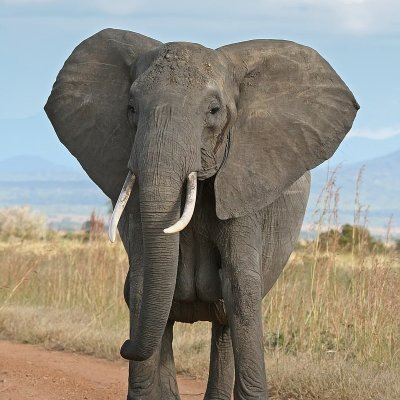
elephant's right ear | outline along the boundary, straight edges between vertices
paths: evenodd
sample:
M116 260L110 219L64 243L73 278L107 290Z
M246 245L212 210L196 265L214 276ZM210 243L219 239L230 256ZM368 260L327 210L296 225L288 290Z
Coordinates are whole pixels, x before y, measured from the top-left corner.
M103 191L110 198L115 201L120 191L127 173L127 166L132 140L127 114L129 90L131 84L130 67L138 56L156 47L160 46L160 42L133 32L110 29L105 29L84 41L74 50L59 73L48 100L45 106L45 110L60 140L77 159L90 177Z

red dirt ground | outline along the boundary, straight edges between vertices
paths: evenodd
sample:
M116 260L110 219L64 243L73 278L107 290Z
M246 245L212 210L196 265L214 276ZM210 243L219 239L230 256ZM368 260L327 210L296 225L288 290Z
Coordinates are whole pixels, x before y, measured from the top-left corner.
M127 387L127 365L124 361L115 362L98 359L88 356L70 353L51 351L30 345L13 343L5 341L0 341L0 400L24 400L28 399L43 400L93 400L125 400ZM182 400L199 400L203 398L205 387L205 383L191 378L179 377L178 382Z

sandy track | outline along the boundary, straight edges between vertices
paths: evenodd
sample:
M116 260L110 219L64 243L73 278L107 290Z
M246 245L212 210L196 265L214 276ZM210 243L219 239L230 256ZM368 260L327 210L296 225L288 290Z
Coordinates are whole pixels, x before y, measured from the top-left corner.
M111 400L126 399L127 373L127 365L124 361L116 362L97 359L89 356L45 350L41 348L30 345L12 343L5 341L0 341L0 400L23 400L27 399L46 400L85 400ZM179 377L179 384L182 400L199 400L203 398L205 384L194 379Z

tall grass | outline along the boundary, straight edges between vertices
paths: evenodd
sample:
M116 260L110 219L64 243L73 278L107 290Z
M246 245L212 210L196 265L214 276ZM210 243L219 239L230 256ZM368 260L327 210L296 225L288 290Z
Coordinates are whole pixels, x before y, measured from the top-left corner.
M361 362L374 361L383 364L400 364L399 348L400 344L400 302L399 289L400 279L399 270L392 266L397 263L392 255L372 255L364 258L363 264L350 267L351 255L309 254L305 251L296 253L273 289L264 302L264 317L266 337L266 346L271 349L277 348L291 354L302 352L329 353L340 353L346 358L356 359Z

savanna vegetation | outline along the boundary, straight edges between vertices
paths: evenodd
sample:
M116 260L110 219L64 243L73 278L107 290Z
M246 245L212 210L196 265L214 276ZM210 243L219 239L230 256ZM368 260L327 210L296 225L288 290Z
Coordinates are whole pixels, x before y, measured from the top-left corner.
M400 250L390 244L390 227L387 238L378 241L371 236L366 226L367 216L356 197L355 224L341 226L337 224L336 206L339 196L331 180L320 200L317 212L314 239L300 244L273 289L264 300L265 354L271 399L348 399L355 400L400 399ZM76 234L49 233L39 229L28 235L19 235L9 227L3 232L7 215L14 215L15 209L1 214L0 226L0 338L39 344L52 349L77 351L111 359L119 359L119 347L128 335L128 312L123 299L122 290L127 268L127 258L121 242L111 246L93 214L86 227L86 231ZM178 372L206 378L208 366L210 325L206 322L191 325L177 324L175 331L174 348ZM30 210L25 210L24 218L18 218L20 232L24 220L31 226Z

